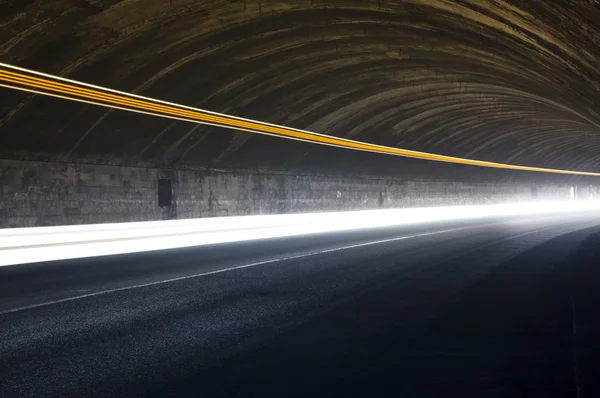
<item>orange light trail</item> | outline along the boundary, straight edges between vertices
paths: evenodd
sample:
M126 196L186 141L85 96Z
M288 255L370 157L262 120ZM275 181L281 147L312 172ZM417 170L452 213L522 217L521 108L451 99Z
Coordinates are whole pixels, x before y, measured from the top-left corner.
M448 156L378 145L331 136L213 112L123 92L55 76L6 64L0 62L0 87L23 91L127 111L160 117L227 128L260 134L349 149L390 155L485 167L573 175L600 176L600 173L566 170L515 165Z

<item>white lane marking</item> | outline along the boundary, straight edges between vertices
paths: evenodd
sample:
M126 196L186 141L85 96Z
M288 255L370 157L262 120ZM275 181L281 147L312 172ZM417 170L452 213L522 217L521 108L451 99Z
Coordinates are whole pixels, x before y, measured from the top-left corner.
M195 274L140 284L111 289L102 291L65 298L2 311L0 311L0 315L8 314L30 309L48 306L65 302L117 292L163 284L210 275L228 272L251 267L284 261L306 257L349 249L385 243L438 234L481 227L482 225L461 227L399 237L345 246L292 256L285 257L262 261L211 271Z

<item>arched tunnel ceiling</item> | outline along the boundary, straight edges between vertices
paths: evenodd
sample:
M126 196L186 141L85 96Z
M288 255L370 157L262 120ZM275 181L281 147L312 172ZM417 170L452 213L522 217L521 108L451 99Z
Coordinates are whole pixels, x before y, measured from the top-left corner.
M600 119L598 105L600 89L600 2L593 0L569 1L397 0L197 1L185 0L8 0L0 4L0 61L108 87L211 110L368 142L454 156L543 167L599 171ZM7 158L85 161L135 162L170 167L196 165L217 168L263 168L322 171L361 171L391 175L408 168L440 170L441 164L415 166L415 161L382 159L382 155L363 154L216 128L143 116L1 89L0 156Z

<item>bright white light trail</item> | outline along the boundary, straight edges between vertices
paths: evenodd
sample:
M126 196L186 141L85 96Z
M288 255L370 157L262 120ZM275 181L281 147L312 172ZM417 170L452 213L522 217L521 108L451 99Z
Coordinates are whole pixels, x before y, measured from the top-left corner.
M0 266L140 252L282 237L299 236L319 233L364 230L383 227L417 225L437 222L479 220L501 217L513 218L518 216L563 214L600 211L600 201L555 201L497 205L459 206L381 210L281 215L268 215L125 223L7 229L0 229Z

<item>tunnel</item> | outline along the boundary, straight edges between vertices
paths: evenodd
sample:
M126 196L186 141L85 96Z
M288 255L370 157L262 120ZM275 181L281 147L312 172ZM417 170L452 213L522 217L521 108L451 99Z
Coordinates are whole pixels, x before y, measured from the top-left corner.
M368 1L171 1L126 1L4 2L1 62L100 86L236 116L376 144L484 161L591 172L598 168L596 133L599 121L596 104L597 88L596 3L560 7L536 1L517 6L510 2ZM459 192L478 191L485 202L504 196L524 196L533 189L553 193L578 184L586 188L597 181L439 163L305 144L242 131L137 114L3 88L0 128L0 155L3 161L1 226L16 227L312 211L323 209L377 208L383 196L383 206L409 206L461 202ZM174 206L157 206L158 179L172 180ZM293 194L292 186L300 186L305 196Z
M600 388L593 377L600 354L596 313L600 219L600 3L596 0L545 1L541 0L6 0L0 2L0 369L0 396L335 396L592 397Z

